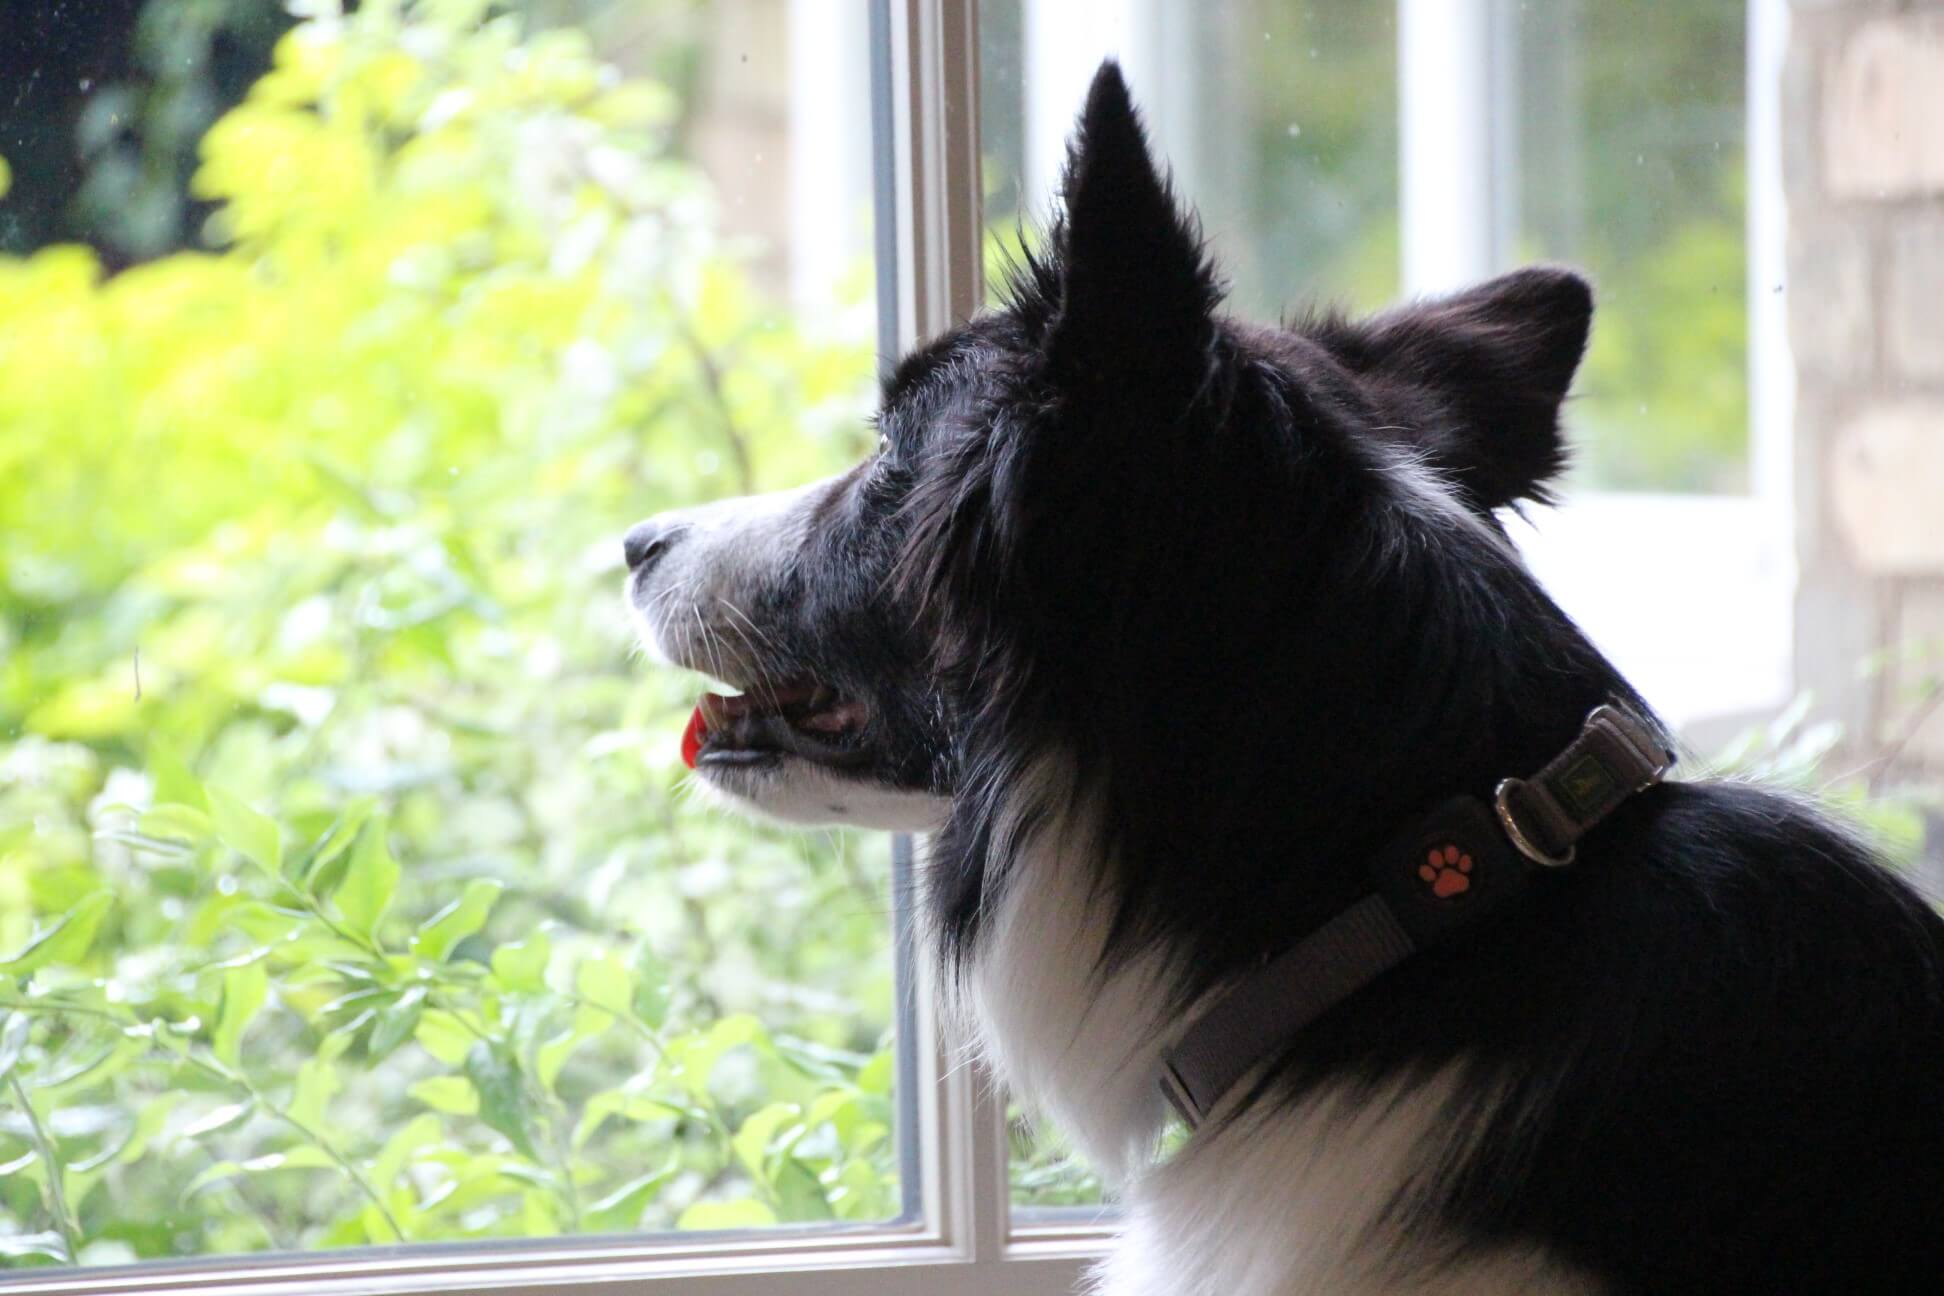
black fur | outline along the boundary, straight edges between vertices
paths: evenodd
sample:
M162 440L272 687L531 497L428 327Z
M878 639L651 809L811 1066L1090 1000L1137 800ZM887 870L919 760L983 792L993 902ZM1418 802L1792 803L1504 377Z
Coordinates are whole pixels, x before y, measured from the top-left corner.
M1066 174L1066 212L1044 254L1019 268L1007 302L909 359L889 385L880 421L890 450L836 490L829 542L870 560L830 579L916 627L949 746L940 764L954 810L932 848L930 908L950 966L977 952L1020 840L994 840L1032 760L1068 763L1104 811L1116 919L1105 970L1158 943L1188 952L1184 1004L1306 933L1360 895L1365 855L1430 805L1542 767L1604 699L1644 703L1526 572L1490 512L1546 493L1564 458L1557 417L1588 335L1592 295L1575 274L1540 267L1356 324L1333 316L1267 329L1225 318L1209 257L1154 167L1119 73L1107 64L1094 83ZM1338 1007L1291 1046L1253 1101L1282 1104L1323 1083L1418 1076L1463 1059L1473 1080L1450 1115L1498 1110L1476 1157L1397 1210L1465 1247L1538 1242L1631 1292L1939 1291L1944 1273L1944 923L1856 841L1809 807L1752 786L1694 781L1638 795L1582 843L1578 864L1548 876L1487 928L1407 963ZM824 627L864 613L837 600L816 605Z
M1122 958L1157 940L1193 951L1183 1002L1309 930L1356 897L1360 860L1403 821L1455 792L1486 796L1500 777L1536 771L1607 697L1641 701L1496 538L1398 486L1399 447L1438 473L1476 511L1544 498L1565 457L1556 421L1591 321L1591 292L1570 272L1535 268L1361 324L1325 317L1285 331L1243 326L1216 314L1217 285L1195 232L1168 200L1116 72L1097 78L1067 176L1067 213L1045 257L1016 276L1008 309L940 341L882 416L908 468L906 588L927 600L959 701L957 811L934 849L936 922L958 958L976 946L996 888L989 835L1026 757L1058 747L1106 803ZM1860 845L1810 809L1756 787L1690 782L1642 794L1584 842L1580 859L1489 932L1410 962L1340 1007L1293 1046L1258 1101L1282 1101L1345 1073L1375 1080L1473 1058L1480 1086L1511 1077L1509 1113L1428 1210L1475 1242L1538 1240L1632 1291L1938 1291L1944 1272L1944 925Z

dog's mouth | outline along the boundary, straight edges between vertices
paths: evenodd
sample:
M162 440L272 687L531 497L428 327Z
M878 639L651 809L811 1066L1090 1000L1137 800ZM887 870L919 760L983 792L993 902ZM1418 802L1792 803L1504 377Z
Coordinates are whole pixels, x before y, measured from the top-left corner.
M813 679L774 685L760 684L740 693L704 692L683 736L682 757L690 769L757 766L777 763L789 755L837 767L855 765L868 758L860 739L869 714L865 704Z

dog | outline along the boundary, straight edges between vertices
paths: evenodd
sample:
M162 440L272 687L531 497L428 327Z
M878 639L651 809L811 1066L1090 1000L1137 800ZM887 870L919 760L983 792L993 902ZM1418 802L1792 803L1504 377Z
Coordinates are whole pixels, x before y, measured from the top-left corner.
M1232 319L1200 232L1158 170L1120 71L1108 62L1093 82L1068 153L1059 219L1014 272L1004 303L920 348L884 384L876 454L828 482L651 518L626 537L630 598L652 653L741 690L703 696L685 743L699 780L734 804L786 822L855 824L925 833L925 912L942 983L1000 1076L1123 1188L1124 1229L1092 1281L1109 1296L1573 1292L1937 1292L1944 1276L1944 923L1856 837L1800 799L1729 780L1664 781L1665 733L1644 702L1527 572L1499 520L1504 510L1545 501L1566 460L1559 415L1590 332L1592 293L1576 274L1541 266L1359 321L1323 312L1272 328ZM1170 1155L1155 1151L1173 1101L1195 1128ZM1551 813L1591 785L1598 815ZM1433 906L1493 898L1460 922Z

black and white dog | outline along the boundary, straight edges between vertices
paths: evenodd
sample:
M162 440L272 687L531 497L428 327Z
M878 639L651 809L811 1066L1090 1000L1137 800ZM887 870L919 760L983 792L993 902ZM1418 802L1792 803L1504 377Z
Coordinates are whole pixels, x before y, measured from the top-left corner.
M1357 323L1330 315L1272 328L1232 320L1196 231L1156 170L1118 70L1096 77L1070 153L1061 222L1012 283L1009 301L909 356L884 389L879 453L843 476L793 492L656 517L629 533L630 594L654 651L742 690L702 700L687 741L699 778L735 802L778 818L926 831L928 914L946 981L1000 1074L1124 1186L1126 1233L1097 1280L1111 1294L1944 1291L1944 922L1843 830L1796 800L1733 782L1629 784L1564 867L1530 867L1501 905L1444 939L1412 939L1315 1002L1312 1021L1237 1044L1242 1069L1176 1154L1154 1162L1171 1059L1203 1018L1240 995L1311 997L1302 978L1262 979L1293 948L1328 982L1338 965L1311 947L1370 901L1369 861L1448 797L1490 807L1502 779L1529 777L1573 747L1597 706L1648 716L1641 701L1523 568L1493 513L1543 499L1563 460L1557 416L1589 334L1591 293L1572 273L1536 268ZM1554 863L1568 855L1511 817L1489 850ZM1446 869L1434 898L1465 889Z

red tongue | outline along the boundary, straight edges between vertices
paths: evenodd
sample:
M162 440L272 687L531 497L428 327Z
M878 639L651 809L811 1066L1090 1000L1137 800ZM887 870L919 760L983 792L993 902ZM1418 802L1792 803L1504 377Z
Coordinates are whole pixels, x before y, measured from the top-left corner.
M692 714L683 735L681 743L681 756L686 766L691 769L695 768L697 755L703 738L708 730L708 724L702 707L698 706Z

